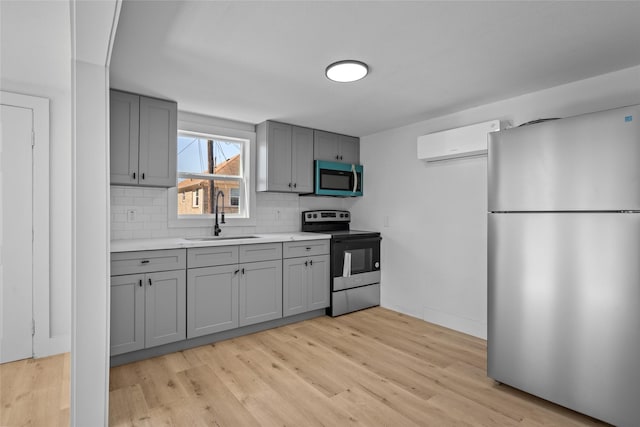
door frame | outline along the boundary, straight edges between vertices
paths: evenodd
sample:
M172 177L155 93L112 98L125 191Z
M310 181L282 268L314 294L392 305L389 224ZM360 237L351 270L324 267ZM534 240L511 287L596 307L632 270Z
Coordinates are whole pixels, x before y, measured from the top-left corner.
M32 254L32 314L35 324L35 333L32 340L33 357L41 357L62 352L68 351L63 342L57 345L50 339L50 305L49 220L49 209L50 205L49 196L49 99L45 98L3 91L0 91L0 104L22 108L31 109L33 116L34 143L32 153L32 173L33 183L32 194L33 202L32 223L33 231Z

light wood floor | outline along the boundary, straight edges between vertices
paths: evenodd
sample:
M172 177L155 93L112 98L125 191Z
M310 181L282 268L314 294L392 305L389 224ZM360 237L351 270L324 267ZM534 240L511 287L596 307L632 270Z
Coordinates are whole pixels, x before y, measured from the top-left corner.
M381 308L375 308L336 318L323 317L243 337L122 366L111 369L110 392L110 425L117 426L342 426L348 425L363 426L589 426L602 424L592 419L497 383L486 377L486 345L484 341Z
M23 360L0 365L0 426L4 427L25 426L69 426L69 403L70 399L69 384L69 369L70 355L67 353L44 358Z

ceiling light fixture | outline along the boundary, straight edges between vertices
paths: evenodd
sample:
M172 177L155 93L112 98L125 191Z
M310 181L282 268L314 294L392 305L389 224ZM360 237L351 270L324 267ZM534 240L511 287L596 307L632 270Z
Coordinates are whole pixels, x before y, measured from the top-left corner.
M351 82L359 80L365 77L368 73L368 66L364 62L353 60L343 60L331 64L326 68L325 73L328 79L338 82Z

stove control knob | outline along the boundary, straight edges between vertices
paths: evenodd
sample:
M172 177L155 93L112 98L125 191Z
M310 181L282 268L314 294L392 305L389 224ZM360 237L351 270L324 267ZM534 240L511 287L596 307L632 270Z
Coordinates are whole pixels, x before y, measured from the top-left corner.
M313 218L317 218L317 214L313 214Z
M379 262L375 262L374 266L377 270L380 266L380 263Z
M349 213L345 213L344 215L347 219L349 217Z
M342 212L340 215L340 218L343 218L345 216Z

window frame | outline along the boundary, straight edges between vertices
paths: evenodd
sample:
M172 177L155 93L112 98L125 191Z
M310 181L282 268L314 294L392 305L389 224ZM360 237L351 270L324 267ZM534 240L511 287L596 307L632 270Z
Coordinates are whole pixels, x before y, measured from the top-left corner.
M219 174L213 181L226 180L240 181L240 196L244 202L242 214L225 214L226 227L243 226L256 226L255 211L256 199L254 170L255 166L256 139L255 126L250 124L203 116L190 113L178 112L178 133L210 138L212 137L232 141L242 142L241 165L241 171L244 178L228 177ZM168 189L168 203L167 207L169 228L194 227L213 227L214 214L190 215L178 215L178 204L177 181L179 177L177 172L176 177L176 186ZM208 178L212 175L206 175L202 177ZM176 161L176 173L178 167Z
M192 191L192 207L196 208L200 207L200 190L198 189Z

